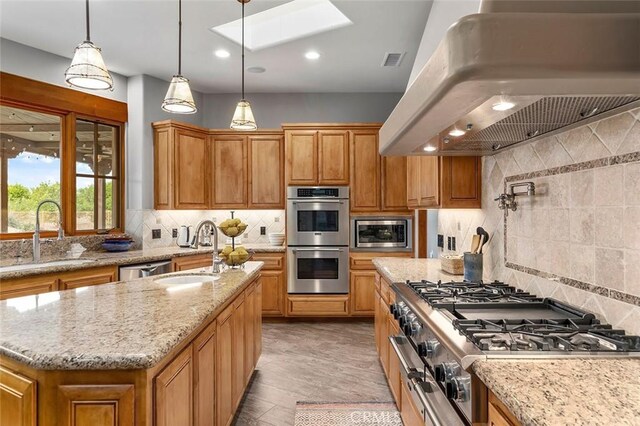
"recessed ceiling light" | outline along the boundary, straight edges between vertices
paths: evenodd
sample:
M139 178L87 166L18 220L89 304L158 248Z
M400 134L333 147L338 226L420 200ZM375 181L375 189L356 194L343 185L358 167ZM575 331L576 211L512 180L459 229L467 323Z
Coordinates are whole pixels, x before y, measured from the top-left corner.
M515 103L510 102L506 101L501 101L492 105L492 109L496 111L506 111L511 109L515 107Z
M354 23L346 16L329 0L294 0L286 3L249 16L245 17L245 25L247 29L245 37L245 45L248 50L255 51L296 40L305 37L337 29ZM242 39L241 20L240 19L213 27L210 30L240 44Z
M310 60L316 60L320 58L320 54L318 52L314 51L309 51L305 53L305 57Z
M248 67L246 70L251 73L264 73L266 70L266 68L258 66L251 66L253 67Z
M423 150L426 152L433 152L437 150L436 146L428 145L423 148Z
M215 55L219 58L226 58L230 57L230 52L226 50L222 49L219 49L215 51Z
M463 135L466 133L465 131L460 129L455 128L449 132L449 135L454 137L458 137Z

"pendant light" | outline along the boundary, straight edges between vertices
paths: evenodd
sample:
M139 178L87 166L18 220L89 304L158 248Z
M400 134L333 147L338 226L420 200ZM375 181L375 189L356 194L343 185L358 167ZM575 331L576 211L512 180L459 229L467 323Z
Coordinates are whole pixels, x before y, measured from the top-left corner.
M242 5L242 96L236 107L231 123L230 128L236 130L256 130L257 128L256 122L252 112L251 105L245 98L245 87L244 80L245 68L244 59L245 55L244 36L245 36L244 29L244 5L251 0L238 0Z
M65 73L65 80L69 85L81 88L98 90L113 89L113 81L105 64L101 54L101 49L96 46L91 42L90 37L89 0L86 0L86 40L77 46L71 64Z
M170 113L185 114L192 114L198 112L189 85L189 80L181 75L181 56L182 34L181 5L181 0L179 0L179 15L178 26L179 30L178 45L178 72L172 79L162 105L163 110Z

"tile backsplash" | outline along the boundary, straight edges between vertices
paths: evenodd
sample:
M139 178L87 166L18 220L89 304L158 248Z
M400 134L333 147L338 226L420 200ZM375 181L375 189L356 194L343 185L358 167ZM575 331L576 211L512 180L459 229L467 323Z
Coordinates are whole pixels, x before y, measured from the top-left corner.
M155 248L172 246L176 244L176 239L172 237L172 229L178 229L181 225L196 226L201 220L211 219L217 224L231 217L230 210L211 210L207 211L195 210L127 210L126 231L142 243L143 248ZM248 228L240 238L243 243L268 243L268 234L272 232L285 232L285 210L234 210L234 217L238 218L248 224ZM152 239L152 230L160 230L161 238L157 239ZM265 235L260 235L260 227L266 227ZM224 242L226 237L220 234L220 243Z
M457 238L459 251L468 251L477 226L482 226L493 235L485 249L485 279L501 279L542 296L553 297L582 307L603 317L610 323L631 333L640 333L640 190L640 108L528 144L515 147L483 159L483 195L482 210L443 210L439 212L438 233ZM494 198L505 191L509 184L523 181L534 181L537 195L517 197L518 209L507 216L498 208Z

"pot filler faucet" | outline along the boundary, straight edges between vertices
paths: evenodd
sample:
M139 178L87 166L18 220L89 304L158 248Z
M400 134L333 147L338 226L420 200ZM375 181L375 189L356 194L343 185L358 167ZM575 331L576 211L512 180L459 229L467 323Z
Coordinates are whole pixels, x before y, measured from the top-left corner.
M498 202L498 206L500 210L505 210L507 215L509 210L516 211L517 207L516 196L520 196L524 195L531 196L535 195L535 184L532 182L522 182L509 185L509 192L501 194L493 200ZM527 189L519 192L515 192L515 188L519 188L524 187Z
M33 262L40 262L40 245L41 241L40 236L40 227L39 214L41 207L45 204L49 203L53 204L57 207L59 215L58 230L58 240L62 240L64 237L64 233L62 223L62 217L61 206L56 201L50 200L45 200L40 202L36 210L36 217L35 230L33 236Z
M190 246L191 248L196 249L199 247L199 242L200 234L202 229L206 224L211 226L214 238L214 250L212 266L212 273L220 273L223 262L219 256L218 245L218 229L214 222L210 220L206 219L198 224L195 230L195 235L193 241Z

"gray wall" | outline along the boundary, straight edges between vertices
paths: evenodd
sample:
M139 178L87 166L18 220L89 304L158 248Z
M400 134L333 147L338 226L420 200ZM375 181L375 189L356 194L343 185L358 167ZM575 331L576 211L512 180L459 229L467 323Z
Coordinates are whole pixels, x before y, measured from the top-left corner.
M0 70L9 73L60 86L69 87L64 80L64 74L71 62L71 57L67 58L24 45L4 38L0 38ZM127 77L111 72L114 83L114 91L96 91L82 90L88 93L123 102L127 102ZM73 55L74 46L70 46L69 55Z
M255 94L247 94L246 98L250 101L259 128L279 128L282 123L291 122L384 122L395 106L402 95L401 93L259 93ZM204 113L202 126L210 128L228 128L236 105L240 97L239 93L231 94L208 94L204 96Z

